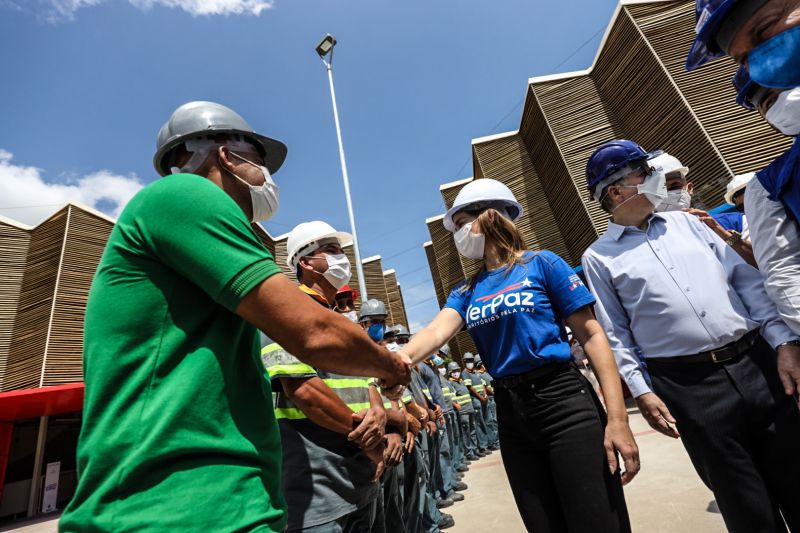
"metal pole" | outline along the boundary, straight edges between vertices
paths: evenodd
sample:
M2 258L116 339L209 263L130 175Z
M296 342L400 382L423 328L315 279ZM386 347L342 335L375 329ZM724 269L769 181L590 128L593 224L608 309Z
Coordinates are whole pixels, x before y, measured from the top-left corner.
M39 503L38 495L40 488L41 471L43 462L44 450L46 439L47 428L49 417L43 415L40 419L34 462L34 467L31 481L28 505L27 516L32 517L37 515L38 511L37 507Z
M344 150L343 145L332 73L332 61L323 61L326 66L328 76L338 143L341 169L350 224L351 231L353 238L353 244L362 303L368 298L359 248L353 209L350 192L349 181Z

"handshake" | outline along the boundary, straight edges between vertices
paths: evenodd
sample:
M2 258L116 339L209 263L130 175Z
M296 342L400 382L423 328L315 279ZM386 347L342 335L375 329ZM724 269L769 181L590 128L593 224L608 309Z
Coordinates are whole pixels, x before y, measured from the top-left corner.
M377 380L382 394L391 400L399 400L404 390L406 385L410 382L412 362L411 358L401 350L393 352L387 350L393 370L390 378L382 378Z

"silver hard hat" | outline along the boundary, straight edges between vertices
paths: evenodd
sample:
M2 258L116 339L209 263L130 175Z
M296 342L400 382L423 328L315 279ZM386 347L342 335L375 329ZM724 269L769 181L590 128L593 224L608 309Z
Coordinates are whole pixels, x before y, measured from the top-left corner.
M456 371L460 371L461 369L458 363L456 362L451 362L447 364L447 371L449 372Z
M398 324L394 326L393 325L394 332L396 336L410 336L410 333L406 327L402 324Z
M465 352L462 358L464 360L473 360L474 362L474 357L472 353L470 352Z
M182 105L176 109L160 130L157 137L157 149L153 159L154 166L159 175L164 176L171 173L166 157L172 150L190 138L199 137L209 134L238 134L253 142L262 149L265 165L271 173L275 173L282 166L287 154L287 147L281 142L257 133L238 113L227 107L217 103L205 101L194 101Z
M480 366L481 364L482 366L482 360L480 356L478 355L476 355L474 360L476 365Z
M362 322L367 319L372 318L381 318L385 319L388 315L388 313L385 305L382 301L375 299L370 299L362 303L359 315L359 322Z

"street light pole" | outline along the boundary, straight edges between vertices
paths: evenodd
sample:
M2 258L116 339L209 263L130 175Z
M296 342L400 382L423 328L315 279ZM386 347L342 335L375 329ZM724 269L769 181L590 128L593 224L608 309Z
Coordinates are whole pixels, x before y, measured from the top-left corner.
M336 131L339 150L339 155L342 175L351 231L353 238L353 244L361 298L362 302L368 299L366 286L359 248L355 221L350 191L346 161L341 132L332 72L333 48L337 42L329 33L319 44L316 49L326 67L328 77L334 117ZM329 60L324 59L326 55L329 55Z

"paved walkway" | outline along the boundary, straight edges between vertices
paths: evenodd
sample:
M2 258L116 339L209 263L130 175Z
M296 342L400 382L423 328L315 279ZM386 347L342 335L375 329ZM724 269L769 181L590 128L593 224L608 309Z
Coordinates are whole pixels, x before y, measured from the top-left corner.
M625 490L634 533L722 533L726 531L720 515L714 511L713 494L704 487L695 473L680 442L653 432L635 409L630 409L631 425L639 445L643 470ZM499 451L472 464L464 479L470 488L464 492L465 500L447 509L455 518L456 526L448 531L456 532L523 533L525 529L518 514L505 474ZM14 530L19 533L48 533L56 531L57 520L46 519Z
M625 489L626 498L634 533L722 533L726 531L721 517L714 509L713 495L699 480L681 443L653 431L635 409L629 409L631 423L640 451L642 470ZM456 533L477 531L511 533L522 533L526 531L516 509L499 452L495 452L473 464L463 479L470 487L464 492L465 500L445 510L455 518L456 526L448 530Z

